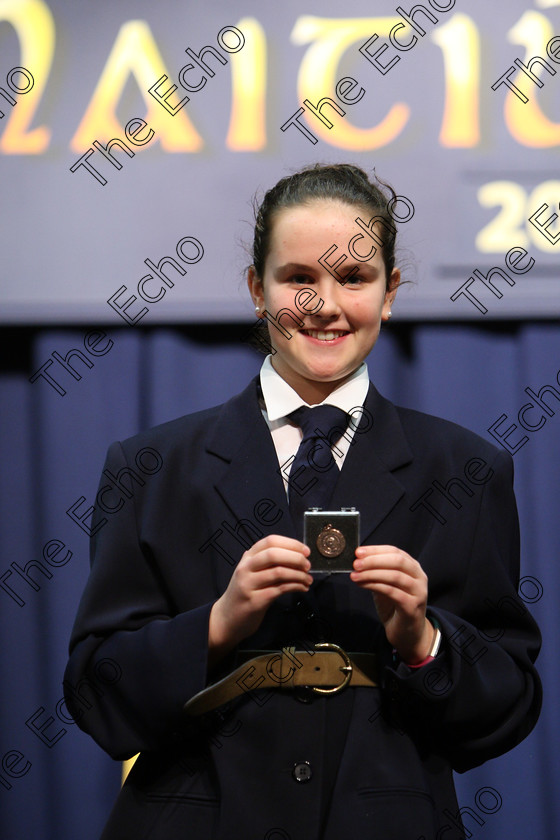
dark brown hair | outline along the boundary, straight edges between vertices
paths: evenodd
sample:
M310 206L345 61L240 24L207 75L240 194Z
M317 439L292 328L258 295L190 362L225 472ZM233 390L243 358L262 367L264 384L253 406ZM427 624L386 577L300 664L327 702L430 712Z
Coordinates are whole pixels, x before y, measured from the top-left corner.
M348 164L333 164L329 165L313 164L289 176L284 177L273 187L267 191L261 204L254 202L255 218L254 238L252 255L254 268L258 277L263 280L266 260L268 255L275 214L285 208L307 204L316 200L337 200L355 208L366 209L372 216L378 216L383 230L381 237L383 243L382 252L388 286L395 263L395 250L396 228L388 206L397 196L389 185L382 182L374 175L376 183L371 183L366 173L358 167ZM389 195L385 194L379 187L385 188Z

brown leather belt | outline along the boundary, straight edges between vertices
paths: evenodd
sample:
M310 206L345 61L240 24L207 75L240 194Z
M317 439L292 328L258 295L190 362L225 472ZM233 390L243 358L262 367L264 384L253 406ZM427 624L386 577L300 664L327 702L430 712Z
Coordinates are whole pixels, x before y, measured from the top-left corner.
M307 687L317 694L331 695L349 686L364 686L375 687L377 683L376 656L372 653L347 653L335 643L322 642L315 645L312 650L297 650L293 647L286 647L279 651L239 651L238 659L246 660L231 673L216 683L207 687L190 699L184 706L185 713L191 716L200 715L213 710L248 691L271 688L282 689L293 689L297 687Z

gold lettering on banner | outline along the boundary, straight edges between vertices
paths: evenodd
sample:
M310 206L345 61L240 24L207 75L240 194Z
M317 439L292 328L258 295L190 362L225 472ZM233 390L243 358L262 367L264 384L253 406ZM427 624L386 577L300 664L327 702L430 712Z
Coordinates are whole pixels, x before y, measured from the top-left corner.
M311 44L302 58L298 79L298 101L303 102L306 98L315 104L327 95L336 101L335 85L342 75L338 70L341 57L351 45L356 44L356 55L359 59L358 47L375 33L381 36L388 36L392 27L399 22L400 17L336 18L322 18L310 16L302 16L297 19L291 34L291 41L297 45ZM383 120L375 127L368 129L359 128L349 123L348 116L338 119L334 130L330 130L315 118L311 124L307 110L305 116L314 134L331 145L348 150L363 151L387 146L401 133L409 118L410 110L407 104L400 102L393 105ZM367 90L373 90L379 82L368 69L370 65L366 61L357 63L358 82Z
M6 154L41 154L48 148L51 135L50 129L44 126L29 130L50 72L55 47L55 23L51 12L44 0L0 0L0 23L6 21L13 26L19 39L21 60L18 65L24 67L32 74L34 81L33 89L23 96L15 95L16 104L5 118L7 123L0 140L0 151ZM4 67L3 72L9 71L10 67ZM0 132L4 125L0 121Z
M446 24L440 24L431 35L431 40L441 48L444 61L445 85L445 104L439 140L442 146L453 148L474 148L480 143L480 38L476 24L468 15L456 13Z
M100 142L123 136L123 124L116 114L130 78L137 84L147 110L144 116L163 152L196 153L205 149L205 141L188 115L188 105L172 118L147 91L155 80L168 75L170 84L177 84L177 71L168 71L147 21L133 20L122 23L90 99L69 146L75 152L84 153L96 138ZM357 49L375 33L387 40L391 29L402 20L397 16L330 19L302 14L296 19L290 37L292 45L308 47L302 55L297 81L297 101L317 103L326 96L338 102L335 86L344 73L338 70L342 62L353 58L350 73L365 90L372 109L376 106L375 90L382 81L368 62L362 60ZM14 29L20 45L20 60L11 64L26 68L33 78L34 88L24 95L13 94L17 105L0 109L6 114L0 122L0 153L8 154L42 155L51 144L51 128L45 124L32 128L51 72L56 40L55 20L46 0L0 0L0 24L6 22ZM474 148L480 146L480 95L481 51L479 27L469 15L457 13L447 21L438 23L429 37L442 52L445 96L438 144L445 148ZM509 42L525 48L524 63L539 55L558 71L553 79L537 64L534 71L547 85L539 90L521 70L511 79L531 95L525 105L511 89L505 94L503 119L511 136L518 143L531 148L551 148L560 144L560 124L546 116L547 103L557 102L555 85L560 85L560 67L546 53L547 44L556 34L549 19L542 12L527 10L507 33ZM260 151L267 148L267 88L269 82L267 32L257 18L247 16L236 24L247 40L242 50L226 56L231 65L231 110L224 147L235 152ZM335 127L330 130L306 108L304 118L315 135L333 147L351 151L366 151L389 146L404 130L411 116L411 107L404 101L395 101L375 126L361 129L352 123L352 106L344 105L345 117L334 115ZM486 230L491 246L496 247L496 234L510 223ZM540 8L560 5L560 0L537 0ZM409 62L416 60L403 51L399 57ZM0 75L3 79L11 66L1 66ZM549 250L544 237L540 248ZM271 79L278 86L281 79Z
M503 180L490 182L481 186L477 194L480 206L491 207L500 205L501 209L496 215L478 234L475 241L476 248L483 253L503 253L517 246L527 248L531 245L546 253L558 253L558 242L550 241L539 229L529 222L530 216L543 207L550 208L544 218L550 217L557 208L560 194L560 180L550 180L540 183L528 195L524 187L515 182ZM551 232L558 229L558 224L551 224Z
M235 26L245 35L246 42L242 50L230 55L232 80L232 102L230 120L226 143L227 148L237 151L258 151L266 148L266 96L267 74L267 43L265 30L257 19L248 17L240 20Z
M529 244L527 233L524 229L526 200L526 193L523 187L515 182L504 180L486 183L480 187L477 194L480 206L488 208L501 205L501 209L497 214L478 234L475 240L476 249L483 253L504 253L516 246L527 248Z
M520 143L526 146L536 148L544 148L558 145L560 141L560 124L552 122L543 113L538 102L538 89L521 70L511 81L525 91L530 88L529 102L524 104L513 91L508 91L505 99L504 110L505 122L512 136ZM508 33L508 39L511 43L524 45L527 51L523 60L525 64L535 56L540 56L557 70L556 77L552 77L537 64L533 72L546 82L547 89L557 86L554 101L558 101L558 88L560 88L560 67L547 56L546 45L555 34L548 18L542 14L534 11L526 11L515 25Z
M85 113L70 145L71 149L78 152L86 152L94 139L101 141L124 135L124 129L116 115L116 109L130 75L134 76L147 107L147 111L143 118L154 131L164 150L170 152L199 152L203 147L203 141L183 109L171 120L166 112L147 92L154 81L164 75L171 75L166 68L149 26L144 20L132 20L122 25Z

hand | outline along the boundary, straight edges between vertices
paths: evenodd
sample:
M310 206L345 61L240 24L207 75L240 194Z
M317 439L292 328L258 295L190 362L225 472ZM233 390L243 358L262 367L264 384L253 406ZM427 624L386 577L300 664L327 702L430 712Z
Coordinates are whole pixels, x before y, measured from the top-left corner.
M419 563L407 553L393 546L381 545L379 546L361 546L355 550L356 556L350 578L360 586L371 591L379 619L383 623L387 639L396 650L403 661L409 664L418 664L428 655L433 637L433 627L426 617L426 610L428 587L428 579Z
M243 639L253 634L259 627L271 603L283 593L293 591L307 591L314 580L308 573L311 564L307 558L311 551L306 545L294 539L278 535L270 535L256 542L242 557L235 569L225 592L214 604L210 613L209 632L209 664L213 665Z

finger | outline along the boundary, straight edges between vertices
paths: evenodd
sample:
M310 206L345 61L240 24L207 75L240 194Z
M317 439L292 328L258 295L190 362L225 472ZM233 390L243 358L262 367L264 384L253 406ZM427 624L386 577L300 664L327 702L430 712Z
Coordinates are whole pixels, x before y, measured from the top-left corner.
M369 590L373 593L385 595L388 598L395 604L402 606L406 604L412 604L419 605L427 603L426 593L418 591L410 590L387 583L378 581L375 582L355 580L354 582L361 588Z
M395 585L391 583L382 581L356 580L355 582L360 586L371 590L372 591L387 595L392 600L401 603L405 601L414 601L418 603L424 602L425 598L422 593L411 590Z
M393 547L360 547L363 548L381 548L385 550L358 554L359 548L356 552L357 556L353 563L354 569L359 571L370 569L388 568L402 571L417 578L421 577L425 574L420 564L407 553Z
M391 560L395 563L399 563L410 562L416 565L417 561L413 557L403 550L396 546L361 546L356 549L355 553L356 559L362 560L365 559L380 561Z
M286 548L270 547L261 550L248 559L248 564L252 571L259 571L267 568L279 566L285 566L292 569L308 570L311 565L307 557L303 555L301 551Z
M313 577L305 572L281 566L277 566L255 573L252 583L252 589L259 590L282 586L286 584L296 584L305 586L307 589L313 582Z
M362 588L371 591L374 596L381 595L385 597L396 607L407 612L414 612L420 608L425 607L427 600L426 593L410 591L382 582L372 582L355 580L354 582Z
M265 537L253 544L250 551L260 552L264 549L277 547L289 549L308 555L310 551L309 547L304 543L296 539L277 534L273 534Z
M367 554L388 553L386 552L401 551L398 547L391 545L384 545L377 544L373 545L361 545L356 548L356 555L358 556Z
M359 570L355 570L350 573L352 579L373 583L379 582L389 584L404 590L419 590L426 588L423 580L399 569L387 568L368 568Z

